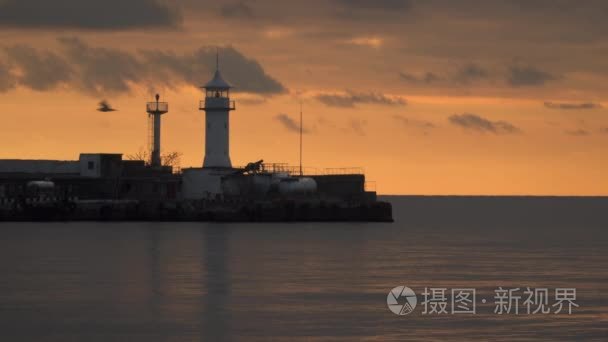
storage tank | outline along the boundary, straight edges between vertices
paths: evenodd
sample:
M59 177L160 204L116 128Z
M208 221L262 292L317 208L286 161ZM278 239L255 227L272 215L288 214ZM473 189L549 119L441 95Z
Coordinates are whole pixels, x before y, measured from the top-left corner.
M226 177L222 179L222 190L225 195L234 197L239 196L254 196L261 197L266 196L270 189L272 180L271 175L265 174L256 174L252 175L234 175L230 177Z
M264 174L259 174L261 175L253 175L252 180L252 185L254 193L259 196L264 196L269 192L272 182L272 177L268 175Z
M291 178L290 177L290 175L286 172L279 172L275 173L272 173L272 184L278 186L278 185L282 180Z
M46 180L41 180L37 181L30 181L27 183L27 187L29 188L46 189L53 189L55 186L54 182Z
M317 185L315 180L311 178L307 177L293 177L291 178L287 178L281 179L278 188L280 193L284 195L292 195L311 194L317 192Z

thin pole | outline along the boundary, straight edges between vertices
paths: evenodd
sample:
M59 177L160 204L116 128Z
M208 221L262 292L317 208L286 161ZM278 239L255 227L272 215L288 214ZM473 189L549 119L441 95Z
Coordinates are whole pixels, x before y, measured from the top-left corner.
M302 145L303 127L303 122L302 107L302 103L300 100L300 176L303 176L302 156Z

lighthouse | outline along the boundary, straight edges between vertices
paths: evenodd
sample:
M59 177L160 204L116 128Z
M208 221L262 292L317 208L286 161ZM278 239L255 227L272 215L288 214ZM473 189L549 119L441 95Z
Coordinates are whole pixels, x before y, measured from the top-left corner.
M219 68L219 57L216 61L216 70L213 78L207 84L203 86L206 95L204 100L200 102L199 109L205 111L206 120L205 133L205 154L203 164L203 168L222 168L220 169L232 168L229 146L229 115L230 111L235 110L235 102L230 100L230 89L232 88L229 83L225 81L221 75Z

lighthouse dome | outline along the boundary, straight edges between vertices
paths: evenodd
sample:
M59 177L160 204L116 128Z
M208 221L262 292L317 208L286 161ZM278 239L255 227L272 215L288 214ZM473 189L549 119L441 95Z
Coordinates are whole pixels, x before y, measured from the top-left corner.
M220 73L219 69L215 71L215 73L213 79L211 80L206 84L205 84L204 88L211 89L227 89L232 88L230 84L224 80Z

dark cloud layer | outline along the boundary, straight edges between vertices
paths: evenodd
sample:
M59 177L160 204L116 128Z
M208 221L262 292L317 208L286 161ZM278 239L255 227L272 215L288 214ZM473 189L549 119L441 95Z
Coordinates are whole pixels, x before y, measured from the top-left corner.
M59 84L67 82L70 78L72 72L70 67L66 61L56 54L48 51L39 51L33 48L26 46L21 45L5 48L5 52L7 56L9 64L17 67L21 72L18 82L22 85L38 91L43 91L55 88Z
M40 91L52 89L62 84L88 94L117 94L129 92L134 84L145 85L149 87L162 86L172 87L185 84L199 87L210 78L215 68L216 47L203 47L189 54L176 54L171 52L156 50L149 50L133 53L113 48L93 47L77 38L59 38L61 49L56 53L23 46L8 47L4 49L8 67L3 69L0 60L0 91L6 91L12 88L11 83L13 75L19 75L16 79L18 85ZM245 56L232 47L219 48L224 77L235 86L236 91L270 95L287 91L282 84L267 74L258 62Z
M357 92L348 90L343 94L321 94L316 96L316 99L328 106L335 107L344 107L351 108L361 104L372 104L392 106L403 106L407 104L406 100L400 97L389 97L383 94L370 92L368 93Z
M488 78L489 74L487 70L476 64L468 64L463 67L458 71L454 77L454 80L460 83L470 83L470 82L483 79Z
M16 81L13 75L12 75L8 66L0 61L0 93L5 92L15 87L16 83Z
M347 8L361 10L379 10L388 11L409 9L412 5L411 0L334 0L337 4Z
M67 57L74 69L74 73L78 76L74 79L75 86L79 89L87 93L98 94L108 93L127 92L130 90L131 83L136 83L145 79L148 71L146 64L134 56L128 53L117 49L92 47L77 38L60 38Z
M194 86L199 86L203 84L210 73L215 69L216 47L203 47L190 54L178 55L173 53L155 50L141 51L144 58L157 73L164 74L170 79L178 81L183 81ZM285 92L285 88L282 84L267 74L262 67L256 60L248 58L232 47L220 48L222 76L234 86L236 91L248 92L269 95Z
M430 84L440 80L441 79L439 76L432 72L427 72L422 75L417 75L405 72L400 72L399 75L402 80L407 82L414 83L419 83Z
M299 133L300 131L300 124L285 113L283 113L276 115L275 118L283 127L292 132L296 132ZM310 130L304 127L302 131L306 134L311 132L310 131Z
M451 115L448 119L450 123L468 130L484 133L501 134L513 134L520 133L521 130L509 122L503 121L492 121L475 114L467 113L457 114Z
M428 85L440 82L449 85L464 85L469 84L475 81L486 79L490 76L489 72L484 68L476 64L468 64L461 67L454 72L442 74L440 73L428 71L420 75L404 72L399 72L399 76L402 81L414 84L424 84Z
M388 17L395 17L405 13L409 13L412 7L412 0L333 0L333 2L336 6L335 14L338 18L358 21L363 20L367 21L371 19L378 19L386 21Z
M541 86L550 81L557 79L557 77L547 72L532 66L513 66L509 68L509 72L507 80L509 84L513 87L532 86Z
M255 17L252 7L246 3L241 1L240 2L225 4L220 7L220 15L225 18L246 19L250 19Z
M551 109L572 110L596 109L598 109L602 108L601 104L588 102L584 103L562 103L546 102L545 101L544 106Z
M173 27L178 26L181 20L179 13L164 2L155 0L30 0L2 0L0 4L0 27L27 28L61 28L104 29L122 29L160 27Z

